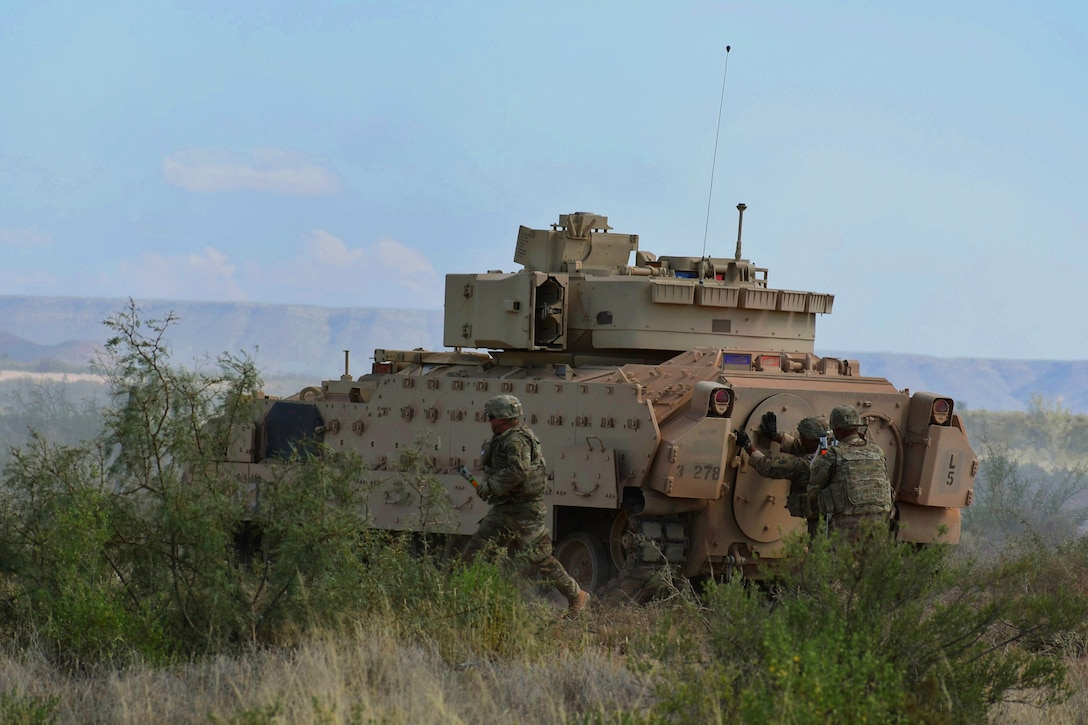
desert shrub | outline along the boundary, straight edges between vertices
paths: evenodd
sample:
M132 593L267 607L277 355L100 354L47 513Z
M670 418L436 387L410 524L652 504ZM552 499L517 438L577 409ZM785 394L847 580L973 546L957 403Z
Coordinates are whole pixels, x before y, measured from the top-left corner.
M208 371L192 371L171 364L165 335L174 319L143 321L131 302L129 309L106 322L113 332L97 368L109 383L115 402L103 412L103 433L84 444L62 445L35 433L5 467L0 500L0 624L15 638L32 639L60 662L79 666L138 657L150 661L224 651L254 643L291 643L313 630L340 626L361 617L386 619L394 630L435 647L451 658L531 653L538 644L542 619L524 594L528 585L500 563L449 564L430 549L414 547L412 536L377 531L369 527L364 465L358 456L314 445L298 449L255 483L239 476L224 460L239 427L249 422L260 379L250 360L223 354ZM437 533L449 525L449 501L427 463L431 441L421 440L404 452L391 471L401 495L412 499L420 527Z
M963 413L972 445L979 451L990 445L1004 447L1015 453L1018 461L1025 465L1034 465L1051 472L1063 469L1076 469L1085 459L1084 442L1088 433L1088 415L1075 414L1058 399L1052 400L1036 394L1032 396L1027 411L997 411L973 410Z
M421 544L426 548L430 542L429 534L456 531L455 512L452 507L448 492L435 474L432 457L440 447L438 438L433 434L422 433L414 440L411 446L402 450L393 465L392 493L399 499L398 503L412 506L413 512L405 518L406 527L422 533Z
M0 721L9 725L49 725L57 721L58 696L36 697L23 695L13 690L0 692Z
M75 661L112 657L129 642L150 643L156 638L143 627L156 624L141 621L124 602L123 572L111 545L116 530L130 518L126 503L111 494L103 474L102 460L92 448L54 445L35 434L26 446L13 452L14 457L5 470L4 494L0 499L0 552L4 565L4 606L0 610L5 628L13 634L33 630L44 644L63 649Z
M99 383L16 380L0 384L0 467L11 459L11 449L27 444L32 431L50 442L74 445L95 438L102 430L102 417L99 408L104 387Z
M710 718L728 722L984 722L989 707L1014 693L1033 692L1042 701L1059 701L1067 695L1064 662L1055 650L1056 643L1082 631L1088 600L1067 550L1037 547L987 563L956 556L946 547L917 548L896 544L885 536L871 536L854 545L834 539L792 540L788 554L794 565L777 578L771 591L737 582L709 584L703 606L711 650L701 656L684 658L660 690L662 716L693 722Z
M443 563L431 552L420 557L409 553L406 539L396 545L386 547L368 559L368 581L363 587L373 608L388 618L391 628L407 640L433 647L447 662L458 664L479 659L508 658L532 658L551 648L542 637L554 618L543 599L533 594L531 582L518 576L507 561L478 558L471 563Z
M115 404L104 412L104 433L85 445L54 445L38 435L17 451L5 469L0 510L0 549L4 558L2 622L10 632L32 632L59 658L72 662L92 662L138 654L151 659L220 649L248 641L261 641L338 618L357 601L355 588L363 573L357 545L367 520L358 502L360 462L351 456L322 455L282 468L282 475L263 485L260 509L251 512L237 477L221 460L236 426L247 420L249 403L261 382L249 359L221 355L211 372L195 372L171 365L164 335L172 320L143 322L134 305L106 323L114 332L98 365L115 395ZM234 554L240 523L247 519L261 531L262 556L243 567Z
M1006 547L1009 541L1026 535L1037 537L1052 546L1076 537L1088 520L1088 507L1075 503L1079 496L1088 489L1088 465L1082 462L1070 467L1047 471L1036 466L1023 466L1019 455L1006 446L983 441L980 459L980 474L976 479L974 500L963 512L964 543L970 551L994 554ZM1032 467L1036 475L1031 477L1026 471Z

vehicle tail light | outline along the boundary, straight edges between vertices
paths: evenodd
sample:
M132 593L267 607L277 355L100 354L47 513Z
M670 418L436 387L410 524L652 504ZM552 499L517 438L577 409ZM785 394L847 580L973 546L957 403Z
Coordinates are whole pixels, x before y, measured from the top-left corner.
M949 399L943 398L939 398L933 401L931 416L931 423L938 425L948 425L951 418L953 407L953 402Z
M733 393L731 389L725 388L718 388L712 393L711 400L711 412L718 417L730 417L733 400Z

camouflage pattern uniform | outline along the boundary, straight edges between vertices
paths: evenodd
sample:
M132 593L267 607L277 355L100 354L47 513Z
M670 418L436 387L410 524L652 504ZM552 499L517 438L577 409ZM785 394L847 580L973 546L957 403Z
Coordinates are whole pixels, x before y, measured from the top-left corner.
M856 428L861 423L857 413L851 406L841 406L832 411L831 426L837 430L853 426L853 431L840 440L828 453L813 460L810 472L809 494L821 514L830 514L829 531L841 531L849 537L855 537L860 523L866 520L887 522L892 507L891 488L887 475L886 455L878 445L861 437Z
M505 548L512 558L521 560L540 574L542 581L553 586L570 601L574 601L582 590L552 553L552 544L546 523L546 509L544 501L546 486L545 462L539 440L531 429L520 423L494 436L484 445L482 466L486 477L477 490L478 495L490 504L490 509L471 538L465 553L466 559L472 559L488 542L494 542ZM493 408L501 411L500 417L518 418L521 413L518 402L515 415L507 415L492 404L496 399L488 402L489 414ZM516 401L512 396L497 396L497 399L511 398Z
M791 516L806 519L810 536L815 536L819 528L820 514L810 503L808 493L811 465L815 456L826 455L826 449L813 454L802 454L802 444L800 438L783 432L778 454L768 455L759 450L754 450L749 456L749 464L762 476L772 479L785 479L790 481L790 487L786 502L786 507ZM818 438L822 435L826 435L827 427L826 420L814 417L802 420L798 430L807 436Z

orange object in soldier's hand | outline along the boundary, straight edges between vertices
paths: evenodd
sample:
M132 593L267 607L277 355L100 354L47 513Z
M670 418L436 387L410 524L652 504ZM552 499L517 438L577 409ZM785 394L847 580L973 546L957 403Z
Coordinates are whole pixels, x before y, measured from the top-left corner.
M479 483L472 474L466 466L463 465L459 467L458 472L461 476L471 483L474 488L479 488Z

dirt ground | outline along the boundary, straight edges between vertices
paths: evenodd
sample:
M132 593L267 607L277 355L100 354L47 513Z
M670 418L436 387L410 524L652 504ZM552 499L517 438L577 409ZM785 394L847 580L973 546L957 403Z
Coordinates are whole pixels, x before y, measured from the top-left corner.
M85 381L98 382L104 382L103 377L89 373L79 373L39 372L15 370L0 370L0 381L27 379L38 381L77 382Z

